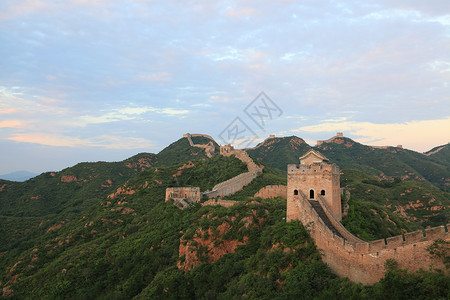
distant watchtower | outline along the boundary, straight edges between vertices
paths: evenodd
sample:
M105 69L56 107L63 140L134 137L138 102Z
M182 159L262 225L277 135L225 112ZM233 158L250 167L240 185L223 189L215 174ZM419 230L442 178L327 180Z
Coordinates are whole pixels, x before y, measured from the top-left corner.
M328 164L328 159L317 151L312 149L300 158L300 165L289 164L287 169L288 173L287 190L287 221L299 219L298 210L296 206L295 196L299 196L303 195L309 200L318 200L321 198L338 221L342 219L340 187L340 174L339 167L335 164Z

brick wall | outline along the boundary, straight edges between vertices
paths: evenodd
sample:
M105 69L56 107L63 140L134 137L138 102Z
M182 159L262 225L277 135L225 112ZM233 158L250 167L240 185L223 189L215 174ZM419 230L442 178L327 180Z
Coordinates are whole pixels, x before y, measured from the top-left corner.
M351 238L346 235L348 233L340 232L344 238L332 232L332 231L319 216L308 200L302 194L298 195L287 195L295 207L296 213L291 215L291 219L298 219L306 226L310 229L310 233L319 249L323 250L323 259L337 275L347 277L352 281L370 284L377 282L384 276L384 265L387 259L395 259L398 263L400 268L406 268L410 271L416 271L420 269L428 270L431 267L440 269L448 273L442 261L431 257L426 248L430 245L437 239L450 240L450 235L445 230L444 226L428 229L424 233L420 231L405 234L404 236L397 236L371 242L354 242L360 240L355 237Z
M202 206L211 205L219 205L225 207L230 207L240 202L238 201L229 200L215 199L211 199L202 203Z
M234 156L239 159L247 165L248 172L240 174L230 179L220 183L213 187L212 191L209 191L204 194L210 198L221 197L233 194L241 190L250 183L258 176L262 173L262 169L253 161L245 151L241 150L237 150L230 146L231 145L221 146L220 153L225 156Z
M269 185L259 190L254 196L255 198L258 197L265 199L274 198L278 197L287 198L287 187L284 185Z

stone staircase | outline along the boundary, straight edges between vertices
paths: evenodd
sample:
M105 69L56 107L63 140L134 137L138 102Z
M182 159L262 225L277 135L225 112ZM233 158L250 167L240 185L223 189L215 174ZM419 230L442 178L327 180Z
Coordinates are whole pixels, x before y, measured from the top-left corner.
M339 231L335 228L330 220L326 214L324 210L318 201L313 200L309 200L309 202L328 228L336 235L342 238L344 238Z

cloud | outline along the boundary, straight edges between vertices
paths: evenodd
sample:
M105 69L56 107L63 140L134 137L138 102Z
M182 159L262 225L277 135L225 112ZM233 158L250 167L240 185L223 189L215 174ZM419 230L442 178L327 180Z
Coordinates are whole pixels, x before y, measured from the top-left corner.
M141 115L148 113L153 113L173 117L186 115L193 112L187 109L163 108L158 108L146 106L147 107L127 107L115 109L109 112L103 114L97 115L85 115L71 121L71 124L78 126L86 126L90 124L97 124L131 120L142 119Z
M43 9L46 5L44 1L36 0L15 0L11 1L7 1L0 6L1 10L0 15L0 21L5 20L16 18L24 14L31 13Z
M253 16L257 14L257 10L254 8L249 7L241 8L236 8L228 6L225 12L225 16L229 18L235 19L238 18L244 18Z
M158 73L146 74L137 76L136 79L141 81L150 82L158 81L163 82L168 82L172 80L172 77L170 73L168 72L160 72Z
M22 124L23 123L17 120L10 120L8 121L4 121L0 122L0 128L11 128L20 127Z
M357 137L355 140L362 143L371 144L379 146L383 146L387 145L394 146L400 144L407 148L423 152L428 150L432 147L450 142L450 116L444 119L415 121L400 123L395 123L379 124L368 122L358 122L354 121L340 122L327 122L314 125L304 126L291 131L296 132L321 133L321 132L334 133L343 130L346 136L351 135Z
M0 106L0 114L12 114L18 111L17 109L13 108L3 108L1 104Z
M49 146L68 147L74 147L78 148L83 147L96 147L108 149L135 149L150 148L154 146L148 139L141 138L106 135L95 136L88 138L81 138L62 135L58 134L40 133L26 133L24 134L18 134L7 139L10 140L25 143L31 143Z
M347 117L338 117L340 118L330 119L323 120L323 122L342 122L347 120Z

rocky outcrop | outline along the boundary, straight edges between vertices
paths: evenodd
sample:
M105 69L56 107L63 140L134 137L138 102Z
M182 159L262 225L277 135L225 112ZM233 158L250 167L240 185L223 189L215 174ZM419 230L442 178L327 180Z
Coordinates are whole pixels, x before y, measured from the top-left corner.
M205 262L213 262L225 255L229 253L234 253L237 246L246 244L247 238L245 236L243 241L233 240L224 240L221 238L231 227L228 222L224 222L217 227L216 231L219 234L216 238L211 228L205 231L201 229L198 230L194 239L188 241L181 239L179 249L179 255L182 260L178 264L178 268L188 271Z
M243 229L247 229L254 226L259 226L265 219L257 217L256 210L251 210L251 214L241 217L237 214L233 216L226 216L221 219L222 223L216 227L203 228L199 228L192 234L187 233L180 239L178 268L184 271L188 271L203 263L215 261L227 254L235 252L238 246L247 244L248 240L248 236L244 235L241 239L233 238L223 239L230 231L239 232ZM217 223L218 216L211 217L210 214L206 214L199 219L209 218L209 224Z

